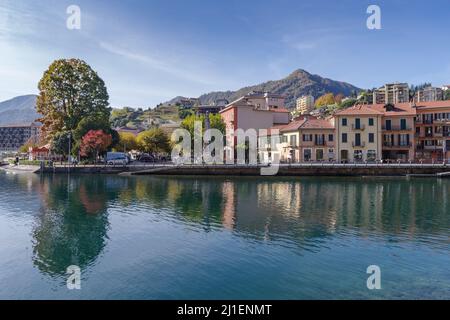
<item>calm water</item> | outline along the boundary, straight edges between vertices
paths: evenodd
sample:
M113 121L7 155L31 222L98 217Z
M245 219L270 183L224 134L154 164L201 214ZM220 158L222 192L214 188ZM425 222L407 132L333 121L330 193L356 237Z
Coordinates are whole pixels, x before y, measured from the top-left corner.
M79 176L8 175L0 172L0 298L111 299L317 299L355 298L360 299L397 298L450 299L450 180L386 178L226 178ZM82 289L70 291L66 288L66 267L77 264L82 270ZM366 268L374 264L381 267L382 290L368 290Z

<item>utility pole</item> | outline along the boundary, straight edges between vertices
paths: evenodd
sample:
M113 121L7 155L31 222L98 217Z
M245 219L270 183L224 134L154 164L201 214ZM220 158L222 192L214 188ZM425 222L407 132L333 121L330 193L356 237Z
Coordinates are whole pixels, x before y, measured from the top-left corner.
M68 173L70 173L71 157L71 132L69 132L69 145L68 160Z

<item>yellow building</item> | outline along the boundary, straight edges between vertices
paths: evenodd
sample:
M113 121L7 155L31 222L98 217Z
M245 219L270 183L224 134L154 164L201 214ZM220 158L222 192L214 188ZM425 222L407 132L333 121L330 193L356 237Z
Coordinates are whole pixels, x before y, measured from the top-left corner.
M340 111L335 114L337 162L369 162L381 160L382 156L382 141L381 137L383 112L378 111L371 108L366 105L359 105Z

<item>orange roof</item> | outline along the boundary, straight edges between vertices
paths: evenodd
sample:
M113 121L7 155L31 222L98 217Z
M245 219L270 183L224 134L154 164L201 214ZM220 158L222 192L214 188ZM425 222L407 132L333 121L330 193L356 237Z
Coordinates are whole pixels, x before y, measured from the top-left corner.
M370 105L355 105L355 106L342 110L339 111L335 113L336 116L347 115L381 115L384 113L370 107Z
M380 104L368 105L368 107L383 113L384 116L415 116L416 114L416 108L414 108L412 104L408 103L400 103L394 105L394 108L388 111L385 106L384 104Z
M279 132L288 132L297 131L301 129L329 129L333 131L334 127L333 123L328 120L323 119L319 119L315 117L309 116L302 116L297 118L293 121L288 124L274 126L268 129L269 136L274 130L279 130Z
M450 108L450 100L446 100L442 101L438 101L422 102L418 102L417 101L416 106L418 110L430 108Z

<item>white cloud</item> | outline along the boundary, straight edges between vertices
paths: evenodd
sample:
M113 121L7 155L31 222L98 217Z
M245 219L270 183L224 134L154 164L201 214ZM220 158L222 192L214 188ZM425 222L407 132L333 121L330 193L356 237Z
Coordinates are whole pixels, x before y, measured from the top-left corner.
M183 66L178 65L173 61L169 61L169 59L164 59L160 57L154 57L147 54L143 54L131 51L115 45L105 42L99 42L100 47L108 52L125 58L131 60L141 63L150 68L161 71L175 77L203 84L211 84L211 79L208 79L208 75L203 75L194 70L186 68Z

